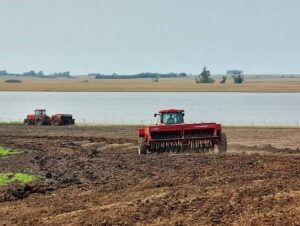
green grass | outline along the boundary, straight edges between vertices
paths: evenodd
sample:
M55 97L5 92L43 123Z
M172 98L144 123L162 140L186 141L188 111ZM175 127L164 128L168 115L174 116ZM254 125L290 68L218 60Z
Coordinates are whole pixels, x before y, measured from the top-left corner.
M17 174L9 173L0 173L0 186L6 185L10 183L17 182L21 183L22 184L26 184L31 182L37 179L37 177L35 176L23 173L15 173Z
M22 125L23 123L19 121L13 121L9 122L0 122L0 125Z
M12 155L16 155L21 153L21 152L14 150L9 149L1 147L0 148L0 157L2 157Z

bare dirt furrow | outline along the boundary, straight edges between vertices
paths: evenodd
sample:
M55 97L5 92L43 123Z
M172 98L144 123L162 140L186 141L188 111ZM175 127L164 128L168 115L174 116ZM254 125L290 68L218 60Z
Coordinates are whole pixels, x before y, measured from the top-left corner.
M141 156L137 155L136 127L107 127L103 126L91 127L48 127L0 126L0 146L17 149L24 152L20 155L0 158L0 172L28 172L39 176L43 179L28 185L12 184L0 188L0 225L168 225L300 225L300 156L299 149L300 129L242 128L225 128L229 142L229 153L225 156L214 154L202 154L192 153L178 154L170 153ZM279 134L284 134L281 143L275 138Z

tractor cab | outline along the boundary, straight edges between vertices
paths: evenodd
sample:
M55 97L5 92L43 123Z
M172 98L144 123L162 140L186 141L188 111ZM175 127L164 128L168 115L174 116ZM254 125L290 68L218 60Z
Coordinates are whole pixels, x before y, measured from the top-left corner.
M36 109L34 112L35 116L39 116L46 115L46 110L44 109Z
M184 110L172 109L168 109L170 110L162 110L158 112L160 113L156 113L155 112L154 117L159 116L159 121L157 121L161 124L169 125L174 124L180 124L184 123Z

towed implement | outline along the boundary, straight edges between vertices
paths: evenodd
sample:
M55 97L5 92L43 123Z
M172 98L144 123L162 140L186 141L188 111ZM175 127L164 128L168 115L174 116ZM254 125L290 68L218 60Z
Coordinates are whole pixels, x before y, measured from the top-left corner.
M44 109L36 109L34 112L34 114L29 114L24 120L24 124L27 125L53 125L57 126L62 125L74 125L75 123L75 118L74 120L71 114L56 114L50 117L46 114L46 110Z
M51 119L52 124L56 126L65 125L74 125L75 123L75 118L74 120L71 114L56 114L52 116Z
M158 153L170 151L178 152L187 150L191 150L197 152L205 152L210 150L214 150L215 146L217 146L220 153L226 153L227 149L227 141L225 133L222 133L221 124L213 123L184 123L184 110L172 109L167 110L162 110L153 116L159 116L158 123L155 125L138 129L139 143L139 148L138 150L140 155L151 153Z

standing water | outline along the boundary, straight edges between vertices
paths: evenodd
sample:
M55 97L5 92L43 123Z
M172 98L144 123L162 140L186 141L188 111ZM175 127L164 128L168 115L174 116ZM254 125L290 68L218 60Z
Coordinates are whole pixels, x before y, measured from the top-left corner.
M139 92L0 92L0 121L4 122L15 121L22 121L26 114L30 113L37 108L46 108L49 115L56 113L71 113L78 123L130 124L148 124L155 123L156 119L153 118L153 114L161 109L177 108L186 110L185 118L187 122L209 122L214 121L229 125L298 125L300 122L300 93L252 93L220 92L216 93L206 92Z

